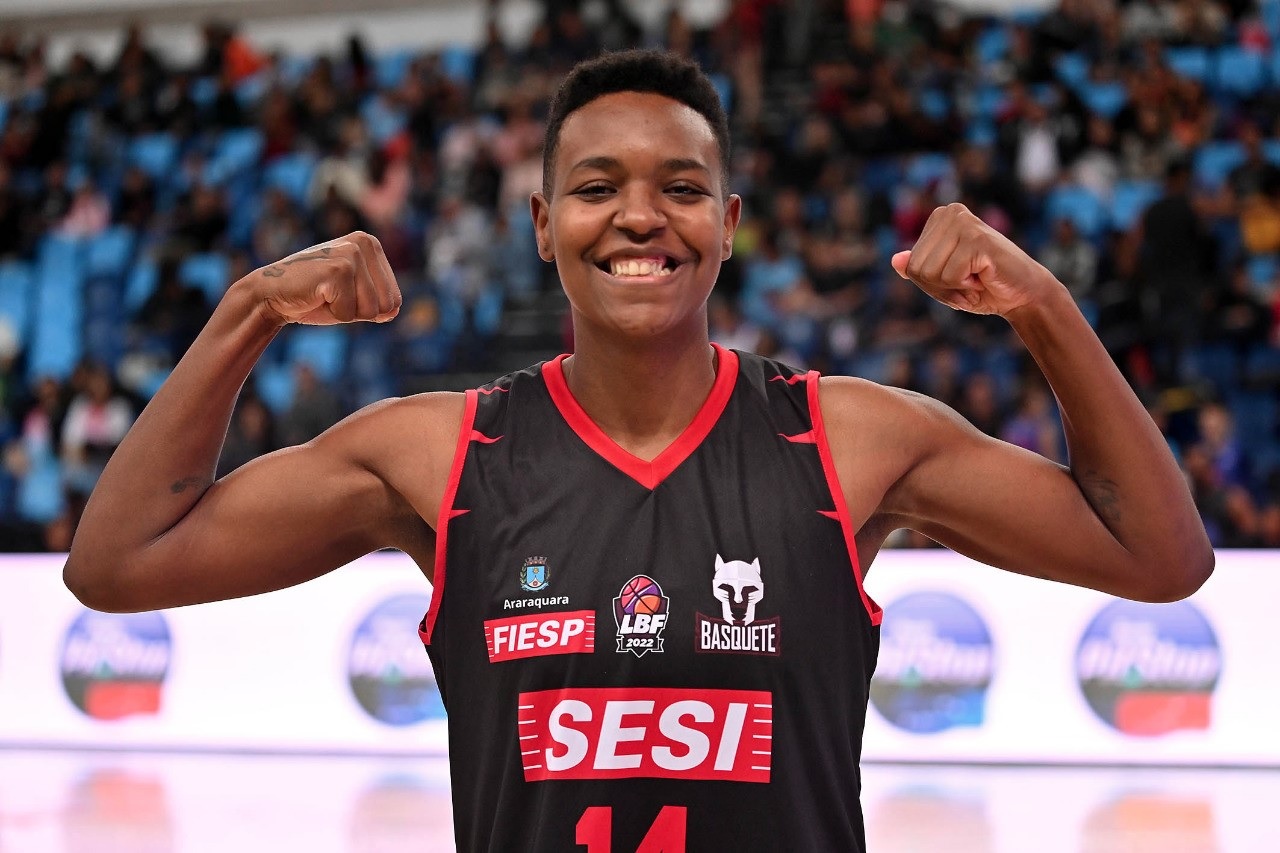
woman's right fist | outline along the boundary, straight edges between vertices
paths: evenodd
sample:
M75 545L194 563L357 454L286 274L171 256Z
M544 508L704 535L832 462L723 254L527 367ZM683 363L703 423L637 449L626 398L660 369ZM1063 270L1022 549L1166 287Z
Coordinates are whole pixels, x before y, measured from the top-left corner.
M296 253L251 273L242 282L251 286L265 309L277 322L322 325L360 321L385 322L397 316L402 300L400 290L379 241L370 234L358 231Z

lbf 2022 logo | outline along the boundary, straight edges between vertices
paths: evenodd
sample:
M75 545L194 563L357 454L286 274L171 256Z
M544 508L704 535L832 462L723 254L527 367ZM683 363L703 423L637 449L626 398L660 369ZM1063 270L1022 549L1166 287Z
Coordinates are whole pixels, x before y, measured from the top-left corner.
M444 717L443 705L429 660L416 629L429 604L428 595L407 594L389 598L377 606L356 628L351 643L348 665L351 688L361 707L371 716L384 723L398 726L411 725L428 719Z
M891 723L913 733L934 733L961 726L980 726L984 718L985 695L993 673L993 647L989 631L978 613L964 601L947 593L925 592L906 595L885 608L879 659L870 689L872 705Z
M157 715L162 705L162 691L171 656L171 636L164 618L160 613L111 614L85 611L67 629L61 656L62 679L67 696L77 708L89 716L101 720L114 720L136 715Z
M660 635L665 626L669 609L669 599L665 597L657 581L644 575L637 575L624 584L618 597L614 599L614 613L617 626L617 652L631 652L640 657L650 651L658 653L663 652L663 641Z
M1157 736L1178 730L1201 730L1210 727L1210 701L1221 671L1221 655L1215 634L1206 618L1190 603L1150 604L1116 600L1102 609L1085 630L1076 657L1077 677L1088 704L1103 721L1126 735Z

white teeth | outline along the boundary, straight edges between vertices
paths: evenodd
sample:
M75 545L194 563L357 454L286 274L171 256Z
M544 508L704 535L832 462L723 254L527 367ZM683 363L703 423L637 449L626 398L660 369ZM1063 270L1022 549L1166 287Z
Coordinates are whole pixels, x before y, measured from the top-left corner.
M665 267L663 262L649 259L626 259L612 261L610 265L610 272L615 277L638 276L668 276L673 271Z

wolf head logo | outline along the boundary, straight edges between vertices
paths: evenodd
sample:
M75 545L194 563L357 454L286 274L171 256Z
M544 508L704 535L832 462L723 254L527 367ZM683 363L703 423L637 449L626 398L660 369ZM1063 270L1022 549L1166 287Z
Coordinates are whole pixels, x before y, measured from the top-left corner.
M753 562L733 561L725 562L717 553L712 589L714 595L722 604L722 618L730 624L747 625L754 621L756 604L763 598L764 589L758 557Z

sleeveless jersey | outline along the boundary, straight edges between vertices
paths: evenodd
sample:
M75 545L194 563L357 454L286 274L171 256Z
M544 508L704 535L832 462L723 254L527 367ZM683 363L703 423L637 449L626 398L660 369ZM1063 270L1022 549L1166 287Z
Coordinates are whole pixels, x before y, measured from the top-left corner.
M641 853L864 850L859 763L870 681L878 648L880 611L864 592L847 508L838 487L818 403L818 378L754 355L717 348L717 377L709 397L679 439L650 462L621 449L593 423L568 391L559 358L467 393L462 429L438 524L434 597L420 627L448 713L454 820L459 851Z

